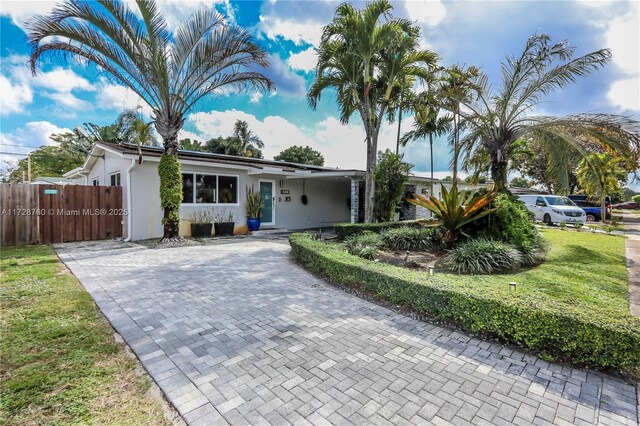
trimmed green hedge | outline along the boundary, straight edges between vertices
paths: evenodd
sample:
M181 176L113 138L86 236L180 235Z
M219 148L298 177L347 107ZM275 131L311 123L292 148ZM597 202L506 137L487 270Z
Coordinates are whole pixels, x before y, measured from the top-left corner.
M362 233L366 231L378 233L388 229L392 229L409 226L412 227L418 227L423 226L420 221L416 220L411 221L388 222L374 223L340 223L333 226L339 240L343 240L353 235Z
M436 319L455 323L468 330L496 335L506 340L528 348L555 355L578 364L610 368L637 375L640 368L640 319L630 316L621 318L608 316L606 311L600 308L588 309L535 296L508 291L508 287L475 288L471 286L457 286L448 279L436 277L429 279L422 273L362 259L345 252L339 245L316 241L303 234L294 234L289 237L292 256L310 270L322 274L339 283L356 285L359 289L396 304L408 306L417 312Z

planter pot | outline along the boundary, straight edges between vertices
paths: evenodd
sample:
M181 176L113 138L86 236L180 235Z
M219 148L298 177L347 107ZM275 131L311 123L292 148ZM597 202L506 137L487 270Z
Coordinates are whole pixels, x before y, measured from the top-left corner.
M191 223L191 236L195 238L199 238L210 237L212 236L212 223Z
M216 223L214 224L215 230L215 235L218 236L233 236L235 223L233 222L223 222L221 223Z
M259 218L247 218L247 226L249 231L255 231L259 230L261 222Z

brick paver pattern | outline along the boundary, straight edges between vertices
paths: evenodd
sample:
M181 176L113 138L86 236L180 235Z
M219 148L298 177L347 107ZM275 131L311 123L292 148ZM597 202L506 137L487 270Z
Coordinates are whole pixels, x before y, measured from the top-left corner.
M495 343L410 318L348 294L311 275L290 260L287 241L245 239L236 243L167 249L148 249L138 245L112 242L57 245L58 254L87 289L108 319L137 355L147 370L189 425L234 424L316 425L341 424L573 424L636 425L638 421L635 386L609 376L554 364Z

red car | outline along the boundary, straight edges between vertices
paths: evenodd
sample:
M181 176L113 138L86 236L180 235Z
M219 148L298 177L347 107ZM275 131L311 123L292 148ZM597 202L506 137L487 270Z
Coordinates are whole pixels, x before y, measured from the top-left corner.
M612 206L615 209L623 209L636 210L640 210L640 203L629 201L630 202L619 203Z

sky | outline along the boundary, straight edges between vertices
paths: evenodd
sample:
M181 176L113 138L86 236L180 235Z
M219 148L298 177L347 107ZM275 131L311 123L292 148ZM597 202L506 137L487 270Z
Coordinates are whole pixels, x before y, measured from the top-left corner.
M537 108L536 113L558 115L583 112L626 113L640 120L640 1L440 1L408 0L392 2L394 15L411 19L421 28L421 46L438 53L442 65L462 64L479 66L495 84L500 76L500 62L508 55L519 55L529 35L546 32L554 41L567 40L575 47L577 57L605 47L612 49L613 59L609 65L545 99ZM339 1L307 1L159 0L159 6L170 25L175 28L199 7L214 7L232 22L249 30L261 46L268 51L271 63L267 73L277 86L275 93L221 93L200 102L188 116L181 136L202 140L231 134L236 119L244 119L265 144L264 157L269 159L291 145L307 145L323 153L327 166L364 169L366 148L362 123L356 114L347 125L341 125L334 97L329 93L323 95L315 111L307 105L306 92L314 80L315 52L323 26L330 22ZM36 13L48 13L56 2L3 0L0 4L0 152L24 153L50 142L49 135L68 131L81 123L112 124L123 109L139 107L148 114L148 106L126 89L81 62L51 58L44 62L38 75L33 77L26 66L30 49L25 40L25 22ZM417 141L403 149L405 161L414 164L414 174L429 173L429 155L427 142ZM435 142L434 167L436 177L449 176L448 165L451 154L445 140ZM395 148L397 124L384 124L379 143L379 149ZM402 132L411 130L413 117L403 119ZM0 161L22 158L18 155L1 154Z

